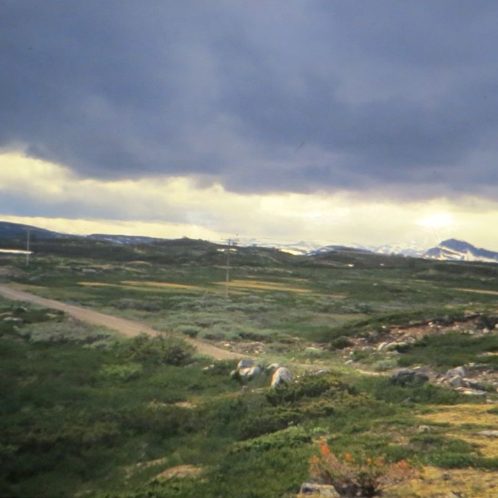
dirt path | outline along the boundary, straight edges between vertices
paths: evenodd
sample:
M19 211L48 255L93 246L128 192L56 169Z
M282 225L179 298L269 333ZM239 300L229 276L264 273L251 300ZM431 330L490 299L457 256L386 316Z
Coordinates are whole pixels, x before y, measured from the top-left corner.
M79 306L67 304L62 302L37 296L33 294L18 290L6 285L0 285L0 295L8 299L33 303L48 308L62 311L76 319L93 325L102 326L116 331L125 336L130 337L136 336L142 333L150 335L156 335L160 333L148 325L144 323L113 316ZM199 340L188 338L182 336L182 339L194 346L199 354L211 357L217 360L232 359L238 359L244 356L234 352L225 350Z

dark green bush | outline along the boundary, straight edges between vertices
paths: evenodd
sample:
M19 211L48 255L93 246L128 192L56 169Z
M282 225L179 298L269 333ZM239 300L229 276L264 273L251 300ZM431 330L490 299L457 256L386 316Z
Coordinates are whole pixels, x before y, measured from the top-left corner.
M194 347L180 339L160 336L156 336L152 337L144 334L142 334L130 340L118 345L118 356L129 361L137 361L149 364L156 364L154 365L165 364L179 366L185 365L191 362L194 354Z
M281 430L286 428L301 421L304 415L298 410L281 407L276 408L268 408L258 413L254 413L244 419L241 424L240 429L240 435L242 439L249 439Z
M349 347L353 345L353 341L349 338L345 336L339 336L331 341L330 344L330 348L333 349L343 349Z
M347 392L354 393L354 388L340 381L334 375L307 375L292 384L269 391L266 395L267 400L273 405L277 405L285 403L293 403L305 398L313 398L321 396L333 396L341 392Z

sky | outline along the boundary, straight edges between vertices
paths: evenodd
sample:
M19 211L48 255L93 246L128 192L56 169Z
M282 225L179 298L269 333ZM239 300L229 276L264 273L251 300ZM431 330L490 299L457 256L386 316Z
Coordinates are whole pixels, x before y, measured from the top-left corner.
M302 241L370 245L396 244L429 247L446 238L456 237L490 249L498 249L498 56L498 2L483 0L360 1L356 0L141 0L0 0L0 220L20 222L71 233L120 233L166 237L185 236L215 240L232 237L280 242Z

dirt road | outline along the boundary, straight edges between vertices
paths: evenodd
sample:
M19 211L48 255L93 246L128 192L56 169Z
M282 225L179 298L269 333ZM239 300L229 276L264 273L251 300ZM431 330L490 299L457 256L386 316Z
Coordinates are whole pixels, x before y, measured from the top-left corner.
M43 298L11 287L7 285L0 285L0 295L8 299L32 303L48 308L62 311L76 319L93 325L102 326L116 331L125 336L130 337L136 336L142 333L150 335L157 335L160 333L148 325L140 322L117 317L99 312L79 306L67 304L59 301ZM217 360L232 359L238 359L244 356L234 352L225 350L199 340L188 338L182 336L182 339L194 346L199 354L211 357Z

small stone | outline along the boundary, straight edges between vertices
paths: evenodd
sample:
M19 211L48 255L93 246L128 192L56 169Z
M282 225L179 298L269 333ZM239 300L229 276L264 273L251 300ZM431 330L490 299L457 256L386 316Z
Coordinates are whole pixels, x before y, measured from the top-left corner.
M484 430L477 433L479 435L489 437L498 438L498 430Z
M419 427L418 425L417 432L420 433L427 433L432 431L431 427L426 425L420 425Z
M449 370L446 372L446 376L449 378L456 376L465 377L467 372L466 371L464 367L460 366Z
M452 387L462 387L464 383L462 377L458 375L454 375L456 376L451 377L448 382Z
M304 483L301 487L300 492L298 498L320 497L333 498L340 498L340 496L332 485L328 485L312 483Z
M377 350L379 352L380 352L386 348L386 346L390 343L386 342L382 342L378 345Z

